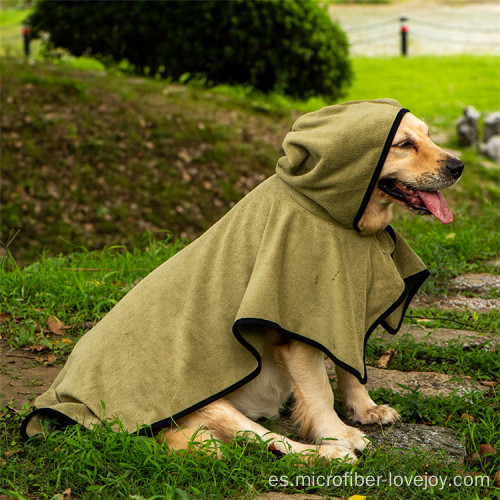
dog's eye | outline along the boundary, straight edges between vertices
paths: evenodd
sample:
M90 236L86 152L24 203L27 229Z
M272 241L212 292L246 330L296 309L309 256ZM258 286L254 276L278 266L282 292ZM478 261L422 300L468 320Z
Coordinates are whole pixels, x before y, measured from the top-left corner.
M395 145L396 147L403 148L407 148L414 147L414 145L413 141L409 140L406 140L402 142Z

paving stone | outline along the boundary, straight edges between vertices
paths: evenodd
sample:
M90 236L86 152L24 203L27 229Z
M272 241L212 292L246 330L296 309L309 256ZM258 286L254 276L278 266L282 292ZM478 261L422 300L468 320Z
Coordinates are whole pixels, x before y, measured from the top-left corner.
M462 396L466 395L472 391L487 391L487 387L476 381L471 377L452 374L451 375L432 372L419 372L415 371L403 372L396 370L376 368L367 366L367 382L366 386L367 390L372 391L384 388L400 393L408 393L417 388L419 392L427 396L441 396L445 397L454 394ZM332 381L336 379L334 363L330 360L326 360L326 364L328 375Z
M493 348L500 346L500 338L498 335L458 329L440 328L428 328L417 325L403 325L397 335L392 335L380 327L373 333L373 337L382 339L388 343L392 343L411 338L416 342L442 346L447 346L451 343L456 342L472 347L484 344Z
M489 299L477 297L470 297L457 296L440 299L432 304L439 309L446 310L455 310L459 309L468 311L486 313L496 310L500 310L500 299Z
M466 395L472 391L485 391L489 389L479 382L475 382L471 377L452 374L451 375L431 372L401 372L397 370L383 369L371 367L367 367L367 375L368 379L366 387L369 391L384 388L390 389L395 392L404 393L410 392L418 387L418 391L427 396L449 396L453 394L462 396Z
M452 430L437 426L430 426L421 424L405 423L398 422L390 426L370 425L359 426L373 441L374 445L385 451L400 453L425 453L441 459L447 463L454 462L462 463L466 454L465 449L459 438Z
M451 282L451 288L459 292L464 292L484 295L489 293L491 289L500 289L500 276L487 273L468 273L454 278Z

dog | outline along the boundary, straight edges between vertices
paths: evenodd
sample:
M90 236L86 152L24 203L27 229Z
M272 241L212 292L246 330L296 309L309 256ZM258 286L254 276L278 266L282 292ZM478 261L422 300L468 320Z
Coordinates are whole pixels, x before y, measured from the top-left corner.
M320 457L331 459L357 460L356 451L362 451L369 443L363 432L342 422L334 410L334 396L327 374L323 352L313 346L286 336L268 327L261 371L257 377L233 392L182 418L159 433L157 438L174 450L184 449L193 444L204 447L211 442L229 442L239 435L259 438L267 442L272 450L285 454L297 453L307 457ZM387 227L393 216L393 204L399 204L418 214L433 214L446 224L451 222L452 217L442 196L437 190L451 186L461 177L464 165L458 158L443 150L430 139L428 126L409 112L402 119L389 150L377 183L358 225L362 234L373 234ZM336 364L337 384L337 395L350 410L353 421L363 424L391 424L400 418L398 412L387 405L377 405L355 376ZM311 443L306 445L270 431L254 420L276 416L292 393L295 403L291 418L299 430L301 437Z

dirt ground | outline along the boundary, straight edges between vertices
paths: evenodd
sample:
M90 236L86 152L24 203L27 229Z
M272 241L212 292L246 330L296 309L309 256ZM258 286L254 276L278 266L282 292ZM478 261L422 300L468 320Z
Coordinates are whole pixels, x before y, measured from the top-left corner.
M50 386L62 367L47 364L47 355L35 355L28 349L19 349L11 350L9 345L4 339L0 339L0 407L9 404L19 410L24 403L32 400L42 393Z

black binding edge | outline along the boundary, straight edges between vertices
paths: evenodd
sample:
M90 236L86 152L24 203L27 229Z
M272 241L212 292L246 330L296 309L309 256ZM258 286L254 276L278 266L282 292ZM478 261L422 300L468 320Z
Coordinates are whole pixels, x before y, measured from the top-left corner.
M410 111L405 108L401 108L395 118L386 140L377 164L361 204L355 217L353 223L353 228L360 233L360 228L358 227L358 223L362 216L365 210L369 200L378 180L379 176L392 144L392 142L399 126L404 115Z

